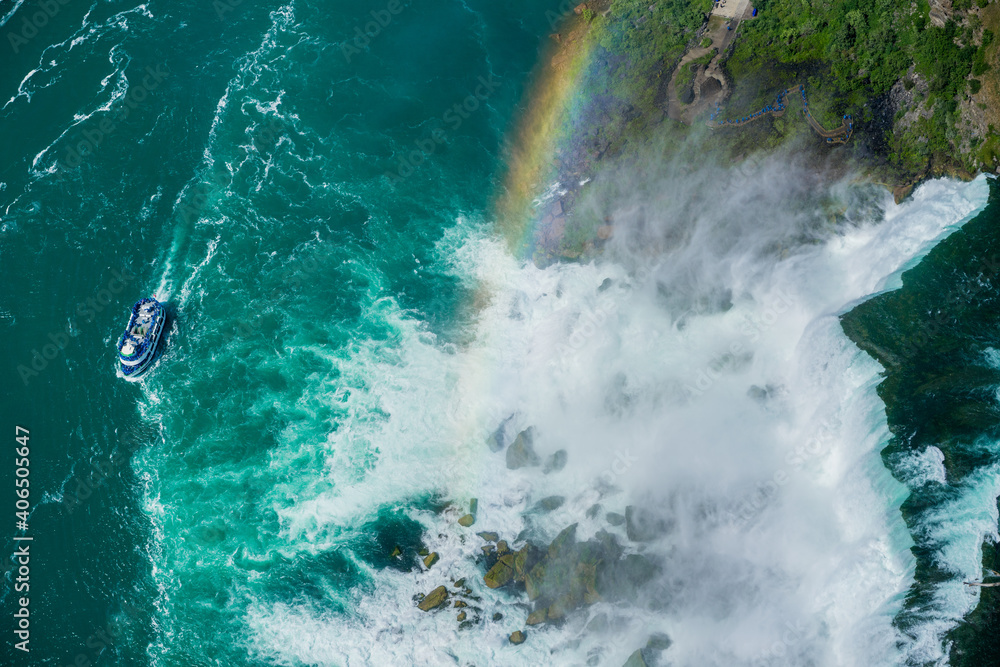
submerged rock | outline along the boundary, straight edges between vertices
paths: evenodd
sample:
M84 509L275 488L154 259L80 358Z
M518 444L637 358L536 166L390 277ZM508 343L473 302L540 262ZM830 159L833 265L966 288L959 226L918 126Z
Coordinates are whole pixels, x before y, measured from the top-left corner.
M496 542L498 539L498 534L494 532L480 532L476 534L487 542Z
M630 541L641 542L648 542L661 537L671 532L674 526L674 522L670 520L656 515L648 510L630 505L626 507L626 533Z
M498 427L486 440L487 444L491 451L496 452L501 452L508 443L508 429L512 428L513 414L502 421Z
M565 467L568 459L568 455L566 449L560 449L549 457L546 461L543 467L543 473L547 474L560 471Z
M548 512L556 510L565 503L565 496L550 496L540 500L533 506L531 511L538 512Z
M543 607L534 611L527 616L526 624L530 626L537 625L543 623L547 620L547 609Z
M637 650L632 653L628 659L624 664L623 667L648 667L648 665L644 659L641 650Z
M445 603L448 598L448 592L445 586L441 585L423 598L418 605L418 608L426 612L438 607Z
M515 645L523 643L526 639L526 634L519 630L511 634L509 638L510 642Z
M533 446L533 428L530 427L520 433L508 449L506 455L506 464L508 469L515 469L538 466L540 462L538 455L535 452Z
M626 517L621 514L613 512L608 512L605 517L608 523L613 526L620 526L626 522Z

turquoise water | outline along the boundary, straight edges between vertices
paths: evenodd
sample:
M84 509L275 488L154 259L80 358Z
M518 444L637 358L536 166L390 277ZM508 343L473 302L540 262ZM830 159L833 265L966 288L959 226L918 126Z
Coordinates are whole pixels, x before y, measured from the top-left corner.
M0 76L2 157L0 243L5 277L18 283L4 294L5 422L31 427L33 501L50 500L32 515L32 664L69 664L79 654L98 659L92 635L110 624L119 636L100 655L101 664L228 664L246 654L238 587L254 576L279 599L336 585L347 597L369 585L361 566L330 553L274 553L270 572L249 566L233 576L224 565L271 552L282 503L318 481L300 478L321 455L300 448L359 422L378 422L388 415L350 399L371 380L344 366L364 348L391 364L401 328L412 327L430 336L453 336L464 292L436 266L435 244L461 215L480 225L497 177L503 137L549 26L544 12L559 3L403 3L376 32L371 11L384 22L387 3L296 2L285 4L182 2L135 4L70 0L15 54L4 38ZM155 292L175 314L162 361L146 387L124 383L114 376L113 341L133 300ZM23 380L16 368L68 325L75 336L39 374ZM394 183L386 175L438 127L448 134L407 179ZM56 501L108 460L113 470L72 513ZM480 86L480 77L497 84L480 107L457 125L441 118ZM88 305L119 271L135 275L99 312ZM4 36L33 14L27 4L6 18ZM378 34L357 54L356 27ZM347 476L364 474L366 453L359 451ZM164 569L179 573L184 589L171 592ZM393 539L404 543L413 526L402 521Z
M940 617L911 621L904 600L923 564L909 553L920 541L903 477L879 458L900 422L876 394L880 368L844 336L837 316L898 281L898 273L983 207L987 185L932 182L901 208L875 197L884 213L830 224L804 207L815 186L777 161L750 178L749 192L718 205L713 188L739 177L709 165L620 174L607 204L618 231L601 262L535 268L492 237L491 206L504 173L508 139L559 3L297 3L264 7L245 2L130 4L67 1L15 50L7 31L29 35L30 6L4 14L0 95L0 260L8 285L0 302L5 368L4 428L31 431L31 654L25 657L4 636L4 664L201 665L620 664L655 631L671 635L673 664L903 664L924 649L898 630L918 625L940 650ZM506 642L527 614L514 595L482 586L478 540L454 521L473 497L479 500L477 528L543 542L574 521L583 537L607 529L627 544L625 528L609 526L601 512L647 502L677 527L663 542L628 547L657 561L665 574L630 604L605 600L555 626L533 629L521 648ZM172 315L162 356L143 383L124 383L114 374L114 344L131 303L145 294L160 297ZM567 449L570 463L560 475L508 470L483 442L508 416L516 427L536 426L539 455ZM424 615L412 596L461 577L475 587L474 626L460 629L451 611ZM975 565L984 527L961 533L963 558ZM530 511L540 498L559 494L568 502L548 515ZM611 619L611 635L585 627L599 613ZM442 557L429 571L417 559L425 546ZM17 603L7 580L4 614ZM780 493L761 492L781 472ZM12 463L0 483L13 489Z

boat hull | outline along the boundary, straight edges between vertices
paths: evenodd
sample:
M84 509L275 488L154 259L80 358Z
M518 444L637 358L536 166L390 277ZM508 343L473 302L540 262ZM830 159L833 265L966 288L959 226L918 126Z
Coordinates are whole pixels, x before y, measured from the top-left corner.
M144 374L152 365L155 359L160 340L166 325L166 312L162 305L154 299L147 298L139 301L133 307L128 325L118 342L118 375L130 380L136 379Z

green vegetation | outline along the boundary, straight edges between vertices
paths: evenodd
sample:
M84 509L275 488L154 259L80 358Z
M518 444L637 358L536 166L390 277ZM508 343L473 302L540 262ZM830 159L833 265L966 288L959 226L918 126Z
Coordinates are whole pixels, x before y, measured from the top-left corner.
M662 106L672 71L704 23L712 5L712 0L659 0L655 3L645 0L614 0L607 15L598 14L592 21L588 39L595 42L595 52L585 76L587 89L594 93L587 108L580 109L567 121L574 125L581 143L597 144L615 155L631 139L646 140L651 127L663 118ZM584 118L600 109L616 108L616 113L603 113L601 121L596 123L587 122Z
M705 38L700 41L700 46L703 48L708 48L712 43L712 39L708 37Z
M775 90L790 84L760 72L770 70L793 76L809 75L810 108L821 123L832 122L848 112L861 121L875 144L889 145L888 175L903 178L923 172L930 159L939 164L954 163L959 136L955 129L959 103L966 94L977 94L983 82L973 79L990 70L987 50L993 39L993 32L984 29L980 46L975 43L974 20L964 27L953 19L942 27L931 25L927 0L918 0L914 5L887 0L830 2L823 0L757 0L758 18L744 23L733 55L725 65L737 85L736 97L752 105L773 98ZM921 100L934 117L920 118L907 128L894 127L902 116L887 121L873 115L870 102L884 95L900 79L906 91L914 91L914 80L906 75L911 65L927 83L927 97ZM954 0L955 9L971 9L972 0ZM959 166L968 166L970 155Z

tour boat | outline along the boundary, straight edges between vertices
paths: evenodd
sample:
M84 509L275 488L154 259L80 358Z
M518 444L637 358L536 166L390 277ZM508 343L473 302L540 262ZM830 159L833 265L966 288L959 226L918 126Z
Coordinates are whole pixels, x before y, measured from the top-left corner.
M143 298L133 306L127 328L119 340L117 345L120 370L122 375L129 379L138 377L146 371L152 363L158 343L164 329L166 313L161 303L151 298Z

